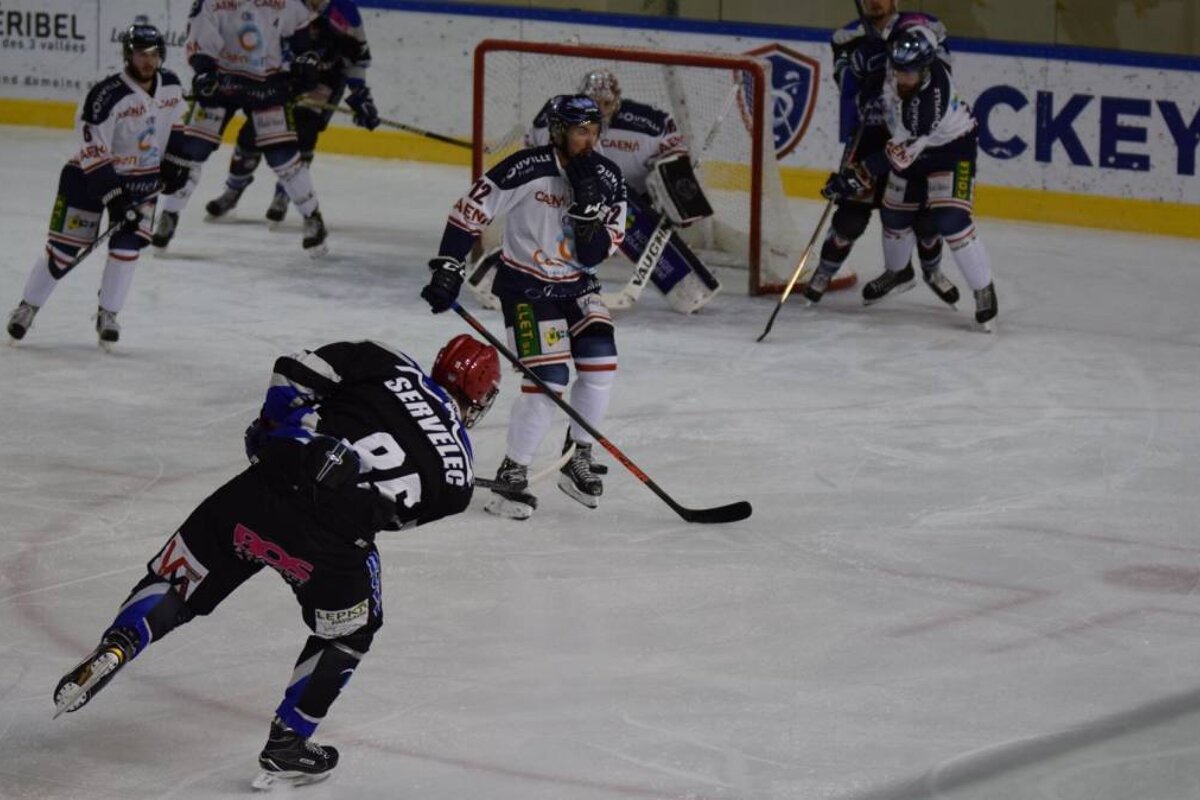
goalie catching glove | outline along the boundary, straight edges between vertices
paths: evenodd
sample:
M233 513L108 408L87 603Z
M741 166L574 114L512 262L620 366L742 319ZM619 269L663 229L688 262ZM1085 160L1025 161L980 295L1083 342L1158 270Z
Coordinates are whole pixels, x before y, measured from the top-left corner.
M421 295L429 304L433 313L442 313L448 310L457 299L465 274L465 266L461 261L447 256L437 256L428 263L431 271L430 282L421 290Z
M653 166L647 178L647 189L654 207L674 224L685 227L697 221L713 216L714 211L707 199L696 175L689 156L685 153L677 153L658 160Z

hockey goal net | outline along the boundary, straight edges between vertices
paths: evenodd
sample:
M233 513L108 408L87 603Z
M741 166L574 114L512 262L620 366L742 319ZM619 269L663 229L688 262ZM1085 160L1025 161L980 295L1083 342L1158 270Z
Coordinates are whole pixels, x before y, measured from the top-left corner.
M770 61L749 56L674 52L622 47L489 39L476 46L474 64L474 178L523 145L523 134L546 101L554 95L575 92L589 71L608 68L617 76L623 96L671 112L683 136L716 216L682 231L685 239L709 265L741 267L747 269L750 294L781 293L805 247L784 190L774 147ZM839 274L837 284L851 285L855 278Z

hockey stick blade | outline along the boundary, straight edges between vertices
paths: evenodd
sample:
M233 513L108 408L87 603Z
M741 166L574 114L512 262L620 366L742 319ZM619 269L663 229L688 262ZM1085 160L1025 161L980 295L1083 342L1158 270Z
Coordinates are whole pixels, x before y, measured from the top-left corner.
M747 501L739 501L726 505L717 507L701 509L689 509L680 507L676 509L682 518L691 523L708 524L728 523L743 520L751 516L752 512L752 505Z

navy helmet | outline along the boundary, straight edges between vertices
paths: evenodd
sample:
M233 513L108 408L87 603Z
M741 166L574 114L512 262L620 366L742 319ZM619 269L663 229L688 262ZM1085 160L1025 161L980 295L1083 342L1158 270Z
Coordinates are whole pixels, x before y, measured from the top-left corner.
M896 30L888 40L888 59L894 70L901 72L917 72L927 70L937 58L938 44L936 35L931 29L923 25L915 25Z
M122 35L121 39L124 58L127 62L134 53L157 49L161 59L165 61L166 55L166 44L164 36L157 27L150 23L148 17L139 14Z
M551 99L547 115L548 130L551 142L557 147L562 148L566 146L566 134L570 128L594 122L598 124L602 122L602 115L599 107L593 99L583 94L559 95Z

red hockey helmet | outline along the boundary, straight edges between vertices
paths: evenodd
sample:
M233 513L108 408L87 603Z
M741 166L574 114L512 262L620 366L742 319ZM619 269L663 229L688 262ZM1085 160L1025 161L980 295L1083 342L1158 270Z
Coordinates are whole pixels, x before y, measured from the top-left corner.
M467 334L459 334L450 340L439 352L434 361L431 377L458 403L465 427L470 428L482 418L490 408L498 394L501 375L498 352L494 347L479 341Z

